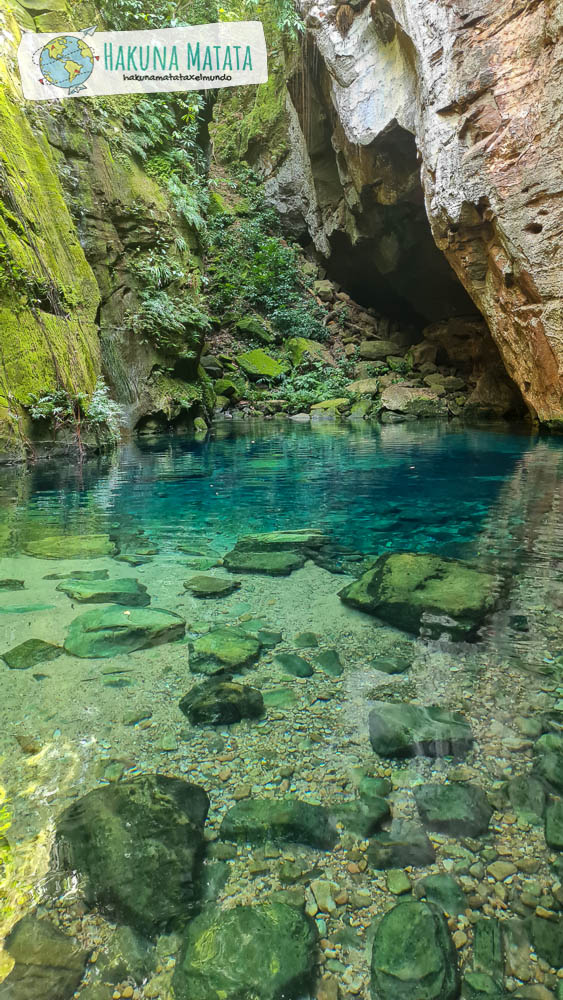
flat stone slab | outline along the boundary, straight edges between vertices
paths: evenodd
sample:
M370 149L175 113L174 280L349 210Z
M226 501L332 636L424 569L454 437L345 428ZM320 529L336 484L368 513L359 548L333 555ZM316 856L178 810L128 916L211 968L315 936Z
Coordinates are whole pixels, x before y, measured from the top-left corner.
M199 574L192 577L184 582L184 588L190 591L194 597L205 599L206 598L216 598L228 596L240 588L241 584L240 581L212 576L203 574Z
M146 587L135 579L131 578L114 579L106 581L98 580L82 580L75 577L59 584L56 589L66 594L72 599L82 603L96 603L124 605L130 607L144 607L148 605L151 599Z
M371 1000L455 1000L459 995L460 984L456 953L447 923L440 909L431 904L413 900L409 900L397 905L387 912L377 927L373 942L371 968Z
M25 584L23 580L11 579L0 579L0 591L20 591L25 589Z
M117 547L107 534L94 534L92 535L71 535L47 537L27 542L24 548L24 552L29 555L47 559L82 559L97 558L114 555Z
M114 605L86 612L74 619L69 628L64 647L67 652L79 657L87 658L108 657L170 642L183 637L185 630L185 620L176 614L162 609L136 608L126 611L119 606Z
M302 657L294 653L277 653L274 660L280 665L285 672L293 676L304 678L312 676L314 671L311 665Z
M92 570L88 571L84 570L76 570L69 572L47 574L42 578L45 580L67 580L71 579L84 581L87 580L107 580L109 576L109 573L107 569L102 569L100 570Z
M53 660L63 653L63 648L39 639L29 639L13 648L2 655L4 660L11 669L28 669L39 663Z
M456 836L478 837L487 831L493 811L483 790L477 786L457 782L450 784L424 784L414 788L414 797L421 820L426 828Z
M268 551L283 551L302 552L315 551L327 544L328 538L322 531L314 529L297 529L295 530L284 530L261 533L243 536L237 540L236 549L240 551L251 551L255 552Z
M86 897L104 909L115 919L149 935L187 919L197 896L197 881L203 849L203 829L209 805L208 797L202 788L178 779L155 774L142 776L96 788L75 802L59 817L52 860L56 871L79 871L86 880Z
M473 739L470 726L463 715L435 707L424 707L407 703L395 702L375 702L369 717L369 733L372 746L375 752L384 757L445 756L463 756L472 745Z
M302 568L305 562L305 555L296 552L286 551L258 551L240 550L236 548L224 556L224 565L229 571L237 573L255 573L273 576L288 576L295 570Z
M223 819L220 830L221 839L259 843L267 841L302 843L322 849L330 849L336 842L338 838L335 819L325 807L308 803L295 798L284 799L257 799L240 801L227 812Z
M423 634L437 638L444 634L457 641L471 641L477 637L477 631L497 604L500 582L495 576L477 569L463 562L431 554L403 552L382 554L360 578L342 589L338 595L344 603L363 611L409 633L417 634L422 630Z
M208 907L188 925L182 950L174 975L173 984L175 1000L240 1000L256 996L263 1000L281 1000L309 995L314 967L317 957L317 936L314 923L296 908L280 902L268 902L252 906L239 906L226 910L219 907Z
M237 683L233 681L223 681L211 680L195 686L184 696L179 705L180 709L193 725L226 725L238 722L245 718L256 718L264 714L264 701L260 691L250 686Z
M258 639L242 628L238 627L216 626L204 635L200 636L189 645L189 667L192 672L213 675L221 673L230 673L253 666L259 657L261 648L261 643Z

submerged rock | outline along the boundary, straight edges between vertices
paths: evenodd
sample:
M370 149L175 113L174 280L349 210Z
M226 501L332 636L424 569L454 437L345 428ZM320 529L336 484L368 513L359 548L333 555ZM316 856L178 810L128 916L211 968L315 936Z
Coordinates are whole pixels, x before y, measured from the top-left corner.
M69 628L64 646L65 650L73 655L84 658L109 657L170 642L182 637L185 631L185 620L175 613L158 609L134 609L124 612L121 607L110 606L86 612L74 619Z
M389 833L375 834L368 850L367 858L372 868L379 870L391 868L403 868L408 865L416 867L433 864L435 860L435 852L424 830L418 823L409 820L397 819L392 822Z
M275 657L276 662L279 663L285 672L297 677L306 678L312 676L314 671L311 665L302 657L294 653L278 653Z
M459 561L430 554L403 552L381 555L361 577L341 590L339 596L343 602L381 619L396 627L417 635L421 627L426 634L437 638L445 632L454 640L472 640L488 614L494 609L497 600L498 582L496 577Z
M173 987L177 1000L240 1000L258 997L262 1000L293 1000L308 993L316 960L316 931L313 923L295 908L279 901L251 906L239 906L226 910L211 906L193 920L187 928L183 949L174 974Z
M106 582L93 580L89 581L83 581L77 578L73 578L59 584L56 589L66 594L71 598L81 603L96 603L124 605L130 607L144 607L148 605L151 599L147 592L147 588L135 579L131 578L113 579Z
M338 838L335 819L325 807L311 804L295 798L284 799L259 799L240 801L227 812L221 824L220 835L223 839L259 843L267 841L302 843L323 849L330 849L336 842Z
M264 703L261 692L250 686L240 684L233 681L221 681L211 680L195 686L184 696L179 705L180 709L193 725L203 724L216 725L237 723L243 719L260 717L264 712Z
M24 547L24 553L38 558L57 559L71 559L75 558L84 559L115 555L116 549L115 543L105 534L94 534L92 535L67 535L48 537L27 542Z
M432 904L411 900L398 904L385 915L377 928L373 942L371 966L371 1000L454 1000L459 994L459 976L456 953L447 924L441 911Z
M295 570L303 567L305 560L305 556L299 553L288 551L241 551L236 548L224 556L224 565L230 572L253 573L258 573L271 576L288 576Z
M492 809L483 790L473 785L456 782L451 784L426 784L415 787L414 796L419 814L426 828L456 836L478 837L487 830L492 813Z
M4 579L0 579L0 591L20 591L25 589L25 584L23 580L11 579L8 578Z
M384 798L374 797L367 799L360 799L343 803L339 806L332 806L331 811L335 818L340 823L348 830L363 838L369 838L380 827L382 822L391 814L388 802Z
M555 969L563 968L563 916L557 915L549 918L533 915L530 921L531 938L534 949L539 957L544 959Z
M559 851L563 851L563 800L557 799L547 806L545 821L545 838L549 847Z
M194 597L201 598L215 598L227 596L239 589L241 585L240 581L230 579L215 577L203 574L199 574L184 582L184 588L192 593Z
M53 660L63 653L63 648L39 639L29 639L1 655L11 669L28 669L39 663Z
M539 738L534 745L535 767L535 772L551 789L555 789L559 793L563 793L563 733L546 733Z
M384 757L441 756L462 756L471 747L473 740L470 725L460 713L449 712L438 707L425 707L401 702L375 702L374 707L369 716L369 733L372 746L376 753Z
M59 819L52 859L55 868L78 871L85 879L87 898L109 912L113 918L149 935L187 919L196 896L197 877L204 844L203 829L209 805L208 797L202 788L178 779L155 775L145 775L95 789L69 807Z
M546 805L546 792L541 782L532 775L521 775L512 779L508 784L508 796L513 810L529 822L536 823L540 821L544 814Z
M450 915L457 915L463 913L468 905L464 893L456 880L448 874L437 874L428 876L417 881L413 890L417 898L425 897L430 902L436 905L446 913Z
M330 676L341 676L344 669L342 665L338 651L335 649L327 649L318 654L316 658L316 662L321 669Z
M16 963L9 975L0 985L0 1000L67 1000L74 992L83 976L88 954L77 942L47 921L29 915L20 920L13 928L4 943L4 948Z
M189 664L191 672L212 675L220 673L231 673L253 666L260 654L261 644L259 640L240 627L217 626L213 628L206 634L200 636L189 645Z
M328 538L322 531L314 529L298 529L294 530L283 530L249 535L239 538L236 545L238 551L262 552L267 551L285 551L300 552L309 555L317 552L327 544Z
M89 571L83 570L76 570L71 572L55 573L48 574L43 577L44 580L65 580L69 579L82 580L107 580L109 575L108 569L103 569L101 570L93 570Z
M131 977L138 984L154 969L156 955L154 946L132 928L122 924L116 928L106 944L96 963L96 968L102 975L105 982L116 983Z

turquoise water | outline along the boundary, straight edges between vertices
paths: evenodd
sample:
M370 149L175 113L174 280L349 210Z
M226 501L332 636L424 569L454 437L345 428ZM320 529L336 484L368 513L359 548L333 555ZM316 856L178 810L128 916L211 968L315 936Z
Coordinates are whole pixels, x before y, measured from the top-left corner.
M528 919L531 900L557 912L556 876L540 819L518 814L505 794L506 782L533 769L535 741L561 710L563 515L561 504L563 441L524 433L424 424L368 428L350 425L234 421L218 424L205 441L150 437L77 467L63 462L4 470L0 487L0 579L22 580L24 588L0 592L0 653L32 637L62 646L74 618L101 605L82 603L60 590L53 576L106 569L110 580L127 577L145 586L153 607L180 615L187 623L186 639L107 658L79 658L66 652L23 670L3 664L0 742L1 826L5 827L0 913L4 930L35 908L99 953L114 934L111 911L85 900L81 879L55 882L50 854L59 815L87 792L149 773L195 781L210 795L206 841L221 843L220 822L235 802L290 795L321 806L357 802L361 777L385 777L393 786L388 800L393 820L415 816L412 789L422 782L454 780L456 771L483 789L496 806L488 832L474 839L433 832L436 861L417 867L403 866L412 885L427 874L454 874L466 896L467 914L454 919L461 971L472 969L473 926L481 915ZM321 940L312 979L299 996L323 996L319 982L336 980L343 996L369 996L369 955L376 919L395 902L385 872L363 863L372 841L340 827L340 843L327 853L301 843L238 844L232 857L208 853L206 895L222 908L267 901L277 893L301 894ZM342 603L337 593L381 553L428 552L465 561L502 577L502 597L474 644L410 635ZM281 633L276 647L263 647L258 661L235 676L264 694L266 715L232 725L194 726L178 709L179 701L205 677L189 670L188 645L219 624ZM463 762L422 756L407 761L376 756L368 741L368 714L375 700L434 705L466 714L476 740ZM198 571L232 580L221 561L238 539L252 532L317 528L331 540L324 561L310 562L286 577L234 573L242 586L227 597L198 601L182 584ZM117 993L131 983L137 997L169 997L179 941L171 935L159 939L159 966L112 982ZM120 552L82 560L69 559L62 541L57 559L29 554L41 539L106 534ZM526 966L504 970L507 988L541 983L556 996L557 980L550 962L543 969L531 955ZM300 654L312 670L300 678L283 671L276 654ZM340 901L326 911L316 904L311 882L328 881ZM506 884L487 873L493 859L514 861L516 871ZM337 650L343 671L333 676L319 666L319 655ZM389 674L377 669L377 661L394 657L409 663L405 673ZM86 1000L98 970L93 961L81 989ZM284 881L284 865L295 865L302 874ZM521 862L531 855L539 862L534 873ZM303 632L314 634L314 644L300 645ZM0 954L0 978L11 962Z

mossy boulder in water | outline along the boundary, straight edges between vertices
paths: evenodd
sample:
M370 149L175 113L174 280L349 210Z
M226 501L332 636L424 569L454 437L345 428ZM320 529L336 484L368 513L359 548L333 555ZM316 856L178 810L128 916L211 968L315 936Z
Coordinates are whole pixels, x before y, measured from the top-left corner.
M238 722L245 718L255 718L264 714L264 704L261 692L250 686L237 683L233 681L223 681L211 680L195 686L184 696L179 705L180 709L189 719L192 724L226 725Z
M417 823L410 820L394 819L389 832L377 834L373 837L368 852L368 860L372 868L379 870L409 866L425 866L435 863L435 852L423 828Z
M258 380L264 378L273 378L278 377L285 373L288 369L288 365L277 360L261 349L256 349L251 351L238 355L236 359L240 367L247 376L253 380Z
M287 551L261 551L257 552L247 551L241 551L236 548L224 556L224 565L230 572L255 573L273 576L286 576L291 574L294 570L302 568L306 558L299 553Z
M1 655L11 669L28 669L39 663L52 660L63 654L63 648L44 641L39 639L29 639Z
M272 902L251 906L239 906L225 911L211 906L193 920L187 928L183 949L174 974L173 985L176 1000L239 1000L257 997L263 1000L291 1000L309 993L316 956L316 931L313 923L295 908L284 903Z
M238 802L226 814L221 825L220 834L223 839L256 843L269 841L302 843L323 849L330 849L336 842L338 838L335 819L325 807L308 803L294 798L284 799L257 799Z
M389 818L390 808L385 798L373 797L365 800L359 799L343 803L338 806L332 806L331 811L337 820L348 830L363 838L368 838L379 828L384 819Z
M482 789L473 785L456 782L451 784L426 784L418 786L413 790L418 811L425 828L455 836L477 837L486 832L492 813L492 809Z
M0 1000L65 1000L72 996L83 976L88 954L77 942L47 921L27 915L14 926L4 943L4 949L14 959L15 964L10 974L0 985Z
M369 717L369 733L372 746L376 753L383 757L444 756L462 756L471 747L473 740L470 725L460 713L450 712L438 707L423 707L405 702L375 702Z
M240 627L217 626L211 629L208 633L197 638L189 647L189 664L191 672L212 675L222 673L232 673L253 666L260 654L261 644L259 640Z
M534 949L539 957L548 962L553 968L558 969L563 967L563 917L559 915L548 918L542 916L534 915L530 921L531 938Z
M276 662L281 666L284 672L296 677L305 678L312 676L314 671L311 665L302 657L296 653L278 653L275 658Z
M92 535L67 535L47 537L27 542L24 548L25 553L38 558L55 559L87 559L114 555L117 547L107 534L94 534Z
M545 838L549 847L559 851L563 851L563 800L557 799L547 806L545 822Z
M170 642L182 637L185 631L185 620L175 613L158 609L133 609L127 612L118 606L109 606L86 612L74 619L69 628L64 647L66 651L76 656L86 658L109 657Z
M539 778L545 782L551 789L563 794L563 733L546 733L537 740L534 745L535 770Z
M326 535L321 531L314 529L295 529L293 530L282 530L248 535L240 537L237 541L236 549L240 551L266 552L277 551L286 551L301 552L311 556L324 546L328 540Z
M439 909L431 904L412 900L394 906L382 919L376 931L373 942L371 969L371 1000L455 1000L459 994L459 976L455 950L445 918Z
M241 587L240 581L212 576L203 574L199 574L192 577L188 580L184 581L184 588L190 591L194 597L205 599L208 598L216 598L228 596Z
M58 820L53 862L57 869L78 871L85 879L88 899L108 911L111 917L149 935L187 919L196 898L196 885L203 848L203 829L209 805L206 793L199 787L181 780L160 775L146 775L95 789L69 807Z
M454 640L472 640L488 614L494 610L498 593L498 581L494 575L478 570L465 563L431 554L401 552L381 555L361 577L341 590L339 596L343 602L377 617L398 628L417 635L421 629L429 636L438 637L445 633Z
M465 895L456 880L451 875L441 873L423 878L416 882L414 892L417 898L425 897L429 901L440 907L446 913L450 915L462 914L468 906Z
M109 575L108 570L103 569L99 570L76 570L59 573L53 573L47 574L42 578L45 580L67 580L72 579L85 581L86 580L107 580Z
M60 583L56 589L66 594L72 599L82 603L96 603L124 605L130 607L144 607L148 605L151 599L145 586L132 578L115 579L106 581L84 581L76 578L72 578L67 581Z
M25 589L25 584L23 580L11 579L0 579L0 591L20 591Z

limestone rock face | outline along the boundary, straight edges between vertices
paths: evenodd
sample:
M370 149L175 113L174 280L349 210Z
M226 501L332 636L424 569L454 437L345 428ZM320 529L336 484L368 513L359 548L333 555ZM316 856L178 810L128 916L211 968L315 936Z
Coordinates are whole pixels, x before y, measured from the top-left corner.
M528 4L509 0L453 0L438 4L430 0L381 0L348 8L349 18L336 17L328 0L307 0L301 5L309 32L300 71L301 87L288 82L298 114L291 117L295 141L276 178L268 179L268 192L281 210L291 212L293 227L300 203L303 222L318 248L351 291L358 281L377 290L383 307L390 296L430 321L471 314L473 304L484 316L509 378L517 385L531 413L547 424L560 426L563 419L562 250L556 235L561 230L560 157L563 123L557 107L561 88L563 6L559 0Z

